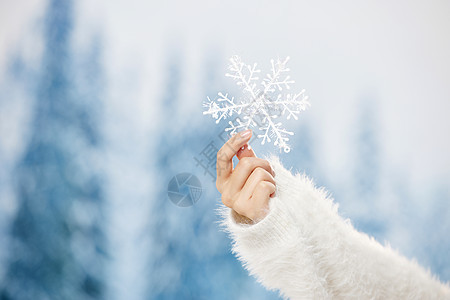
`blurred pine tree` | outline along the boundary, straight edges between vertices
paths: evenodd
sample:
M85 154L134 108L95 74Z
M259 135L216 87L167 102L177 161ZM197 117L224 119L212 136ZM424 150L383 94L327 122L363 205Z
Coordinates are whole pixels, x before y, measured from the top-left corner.
M37 86L34 114L31 124L30 139L15 173L18 207L17 214L11 226L10 258L0 295L0 299L100 299L103 293L102 270L104 239L101 228L101 211L103 206L101 179L95 167L95 152L100 144L100 135L96 121L99 96L95 92L95 86L101 76L96 65L98 48L94 49L89 65L93 68L84 70L89 86L84 91L78 88L71 43L73 24L73 2L53 0L48 5L45 21L44 44L40 81Z
M380 204L379 200L380 194L380 176L381 168L379 138L378 137L378 112L374 96L370 95L361 98L361 104L356 125L356 137L355 146L356 151L354 159L355 164L354 173L354 193L353 197L355 201L352 205L356 214L352 219L356 228L372 235L380 240L384 235L386 228L386 222L385 217L380 217Z

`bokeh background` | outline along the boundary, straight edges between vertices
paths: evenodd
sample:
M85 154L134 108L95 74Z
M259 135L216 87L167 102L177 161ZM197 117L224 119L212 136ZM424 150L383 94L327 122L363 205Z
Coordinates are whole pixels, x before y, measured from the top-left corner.
M294 133L291 153L281 153L272 145L251 144L259 156L277 152L286 167L308 174L332 193L344 217L351 219L355 227L390 245L409 258L417 261L444 281L450 280L450 140L450 3L444 0L356 1L138 1L0 0L0 299L279 299L276 293L266 291L247 274L230 252L230 241L220 229L215 209L220 205L220 194L215 190L213 160L204 169L197 159L207 159L205 148L222 146L225 123L216 124L212 118L202 115L202 101L220 91L240 93L231 79L225 77L229 57L236 54L268 71L270 58L290 56L291 77L296 80L293 90L307 89L312 107L295 122L284 122ZM201 198L192 207L178 207L168 200L167 185L173 176L183 172L195 174L203 188Z

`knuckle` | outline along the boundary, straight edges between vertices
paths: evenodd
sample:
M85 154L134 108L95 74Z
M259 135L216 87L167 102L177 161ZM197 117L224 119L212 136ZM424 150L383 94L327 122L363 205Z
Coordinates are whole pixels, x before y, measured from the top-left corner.
M265 181L259 181L257 185L259 189L265 189L266 187L267 186Z
M255 176L256 175L259 177L265 177L265 176L267 173L267 171L261 167L256 167L253 172L255 172Z
M267 160L263 160L262 162L264 169L268 170L270 173L271 169L272 169L270 164Z
M261 181L258 183L258 187L263 190L266 191L271 191L273 188L273 184L269 182L265 181Z
M261 167L256 167L254 171L252 171L256 174L254 176L259 180L273 183L275 182L273 176L272 178L272 174L270 173L265 169Z
M221 164L217 163L216 166L216 170L217 178L219 179L221 176L223 171L224 173L225 169Z
M221 157L222 157L224 153L223 152L223 148L220 148L217 153L217 160L219 161Z
M228 149L226 150L233 149L233 140L232 138L226 142L222 147L223 150Z
M243 168L247 169L252 167L253 163L253 162L252 158L248 157L243 157L239 162Z
M250 158L248 157L245 157L241 158L240 162L241 164L246 166L250 164Z

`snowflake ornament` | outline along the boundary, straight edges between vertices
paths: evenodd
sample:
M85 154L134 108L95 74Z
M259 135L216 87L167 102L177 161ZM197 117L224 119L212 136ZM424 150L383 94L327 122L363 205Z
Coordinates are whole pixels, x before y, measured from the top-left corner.
M235 113L242 117L236 117L235 122L229 121L229 126L225 130L230 132L231 136L235 134L237 130L244 130L250 128L257 128L262 132L256 136L261 139L261 144L269 143L274 139L274 145L285 151L286 153L290 151L290 147L287 142L289 141L289 136L295 133L286 130L278 120L281 116L285 116L289 120L292 116L296 121L298 118L298 114L308 108L310 104L304 90L296 94L283 92L289 89L294 82L286 73L290 71L286 66L289 57L283 60L271 60L271 72L260 82L260 86L256 86L259 79L258 75L261 71L257 68L257 64L250 65L244 64L238 56L234 56L230 59L229 72L225 76L233 78L242 89L245 96L238 101L231 97L226 93L218 92L218 98L214 101L208 97L203 105L207 111L202 112L205 115L211 115L218 123L223 119L230 117Z

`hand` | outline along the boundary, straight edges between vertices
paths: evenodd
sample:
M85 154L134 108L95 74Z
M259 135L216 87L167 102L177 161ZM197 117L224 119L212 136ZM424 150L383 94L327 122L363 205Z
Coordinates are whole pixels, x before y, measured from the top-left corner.
M222 202L228 207L232 208L234 216L240 222L251 223L255 223L261 220L267 215L269 206L269 198L275 195L276 185L274 178L275 175L268 161L257 157L251 148L247 144L251 137L252 131L248 129L235 135L228 140L217 153L217 175L216 186L218 190L222 195ZM235 154L239 158L239 162L233 170L233 158Z

